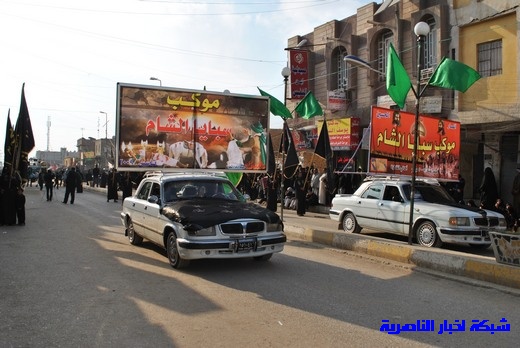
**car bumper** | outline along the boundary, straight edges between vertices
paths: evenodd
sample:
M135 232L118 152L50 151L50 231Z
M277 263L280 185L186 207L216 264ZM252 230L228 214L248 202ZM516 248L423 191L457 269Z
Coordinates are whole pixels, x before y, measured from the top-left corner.
M286 241L286 237L284 234L271 237L255 237L239 239L213 240L191 240L179 238L177 241L179 254L184 259L224 258L233 258L254 257L283 251L284 245Z
M439 233L442 241L448 243L459 243L482 244L490 244L491 242L488 230L467 230L463 231L459 230L444 229L440 229Z

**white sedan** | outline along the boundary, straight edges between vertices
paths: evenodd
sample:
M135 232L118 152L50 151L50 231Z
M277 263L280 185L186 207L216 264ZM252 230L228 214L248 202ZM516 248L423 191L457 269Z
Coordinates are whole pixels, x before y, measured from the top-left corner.
M412 235L420 245L428 247L440 247L444 243L468 244L478 248L488 248L491 244L488 231L500 231L506 229L506 221L503 215L493 211L474 208L456 203L439 183L426 182L417 180L415 187ZM360 233L362 228L407 236L409 232L410 218L410 203L411 181L407 179L372 179L364 182L353 195L338 194L333 199L329 215L332 220L339 222L339 228L350 233Z

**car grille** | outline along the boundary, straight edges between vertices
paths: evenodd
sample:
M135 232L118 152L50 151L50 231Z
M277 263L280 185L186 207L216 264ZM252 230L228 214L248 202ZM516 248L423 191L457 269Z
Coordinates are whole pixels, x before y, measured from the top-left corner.
M489 217L491 218L476 218L474 219L475 225L479 226L483 226L488 227L498 226L499 222L498 218L494 217Z
M260 221L255 222L232 223L220 224L221 230L224 234L241 234L256 233L264 231L265 227L265 223Z

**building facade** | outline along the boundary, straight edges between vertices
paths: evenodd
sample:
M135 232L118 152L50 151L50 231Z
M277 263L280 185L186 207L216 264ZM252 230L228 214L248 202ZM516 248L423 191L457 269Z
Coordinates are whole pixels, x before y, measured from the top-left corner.
M332 20L315 28L313 32L288 38L289 61L294 50L304 51L308 58L307 86L323 106L327 120L338 118L359 118L361 129L369 128L372 106L396 108L387 91L385 81L388 51L392 43L414 86L419 83L423 87L444 56L461 62L477 70L482 77L464 93L431 86L425 88L421 98L421 114L461 122L460 174L466 179L465 198L479 198L479 189L485 167L491 167L495 175L500 195L505 201L512 201L511 187L520 159L520 126L518 94L519 87L518 70L519 33L518 28L520 0L434 0L428 1L412 0L386 1L381 4L371 3L357 9L355 15L339 20ZM428 23L430 30L419 53L414 27L420 21ZM287 107L292 111L301 99L294 98L293 90L299 88L292 73L287 96ZM343 59L349 55L356 56L370 64L371 70L350 64ZM308 127L318 120L290 119L288 124L294 128ZM356 163L367 169L368 152L366 148L356 152ZM403 111L415 112L416 96L410 91ZM344 108L329 107L331 94L343 96ZM419 60L422 69L418 72Z

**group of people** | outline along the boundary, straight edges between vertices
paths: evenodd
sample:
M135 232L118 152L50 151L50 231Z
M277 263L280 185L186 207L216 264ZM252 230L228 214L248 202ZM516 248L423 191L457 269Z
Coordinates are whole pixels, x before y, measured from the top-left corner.
M283 207L289 209L295 209L298 215L303 216L310 206L320 205L329 206L333 197L337 193L353 193L365 178L362 172L337 175L338 174L334 174L332 180L328 179L326 171L313 166L306 168L298 166L293 176L287 177L284 176L283 187ZM281 174L278 170L276 175L271 175L267 174L261 175L249 174L244 176L239 186L242 192L247 193L251 198L259 203L266 203L269 209L276 211L278 202L282 203L281 184Z
M85 183L90 186L107 188L107 203L111 200L118 203L118 191L122 191L122 199L131 196L135 178L128 172L121 174L115 168L108 171L102 170L96 165L93 169L88 171L85 176L78 168L74 166L67 169L61 169L54 171L50 168L43 168L38 175L38 185L42 191L45 187L45 195L48 202L52 201L54 196L54 189L58 189L62 184L65 188L64 198L62 202L66 204L74 204L76 193L83 193L83 184Z

